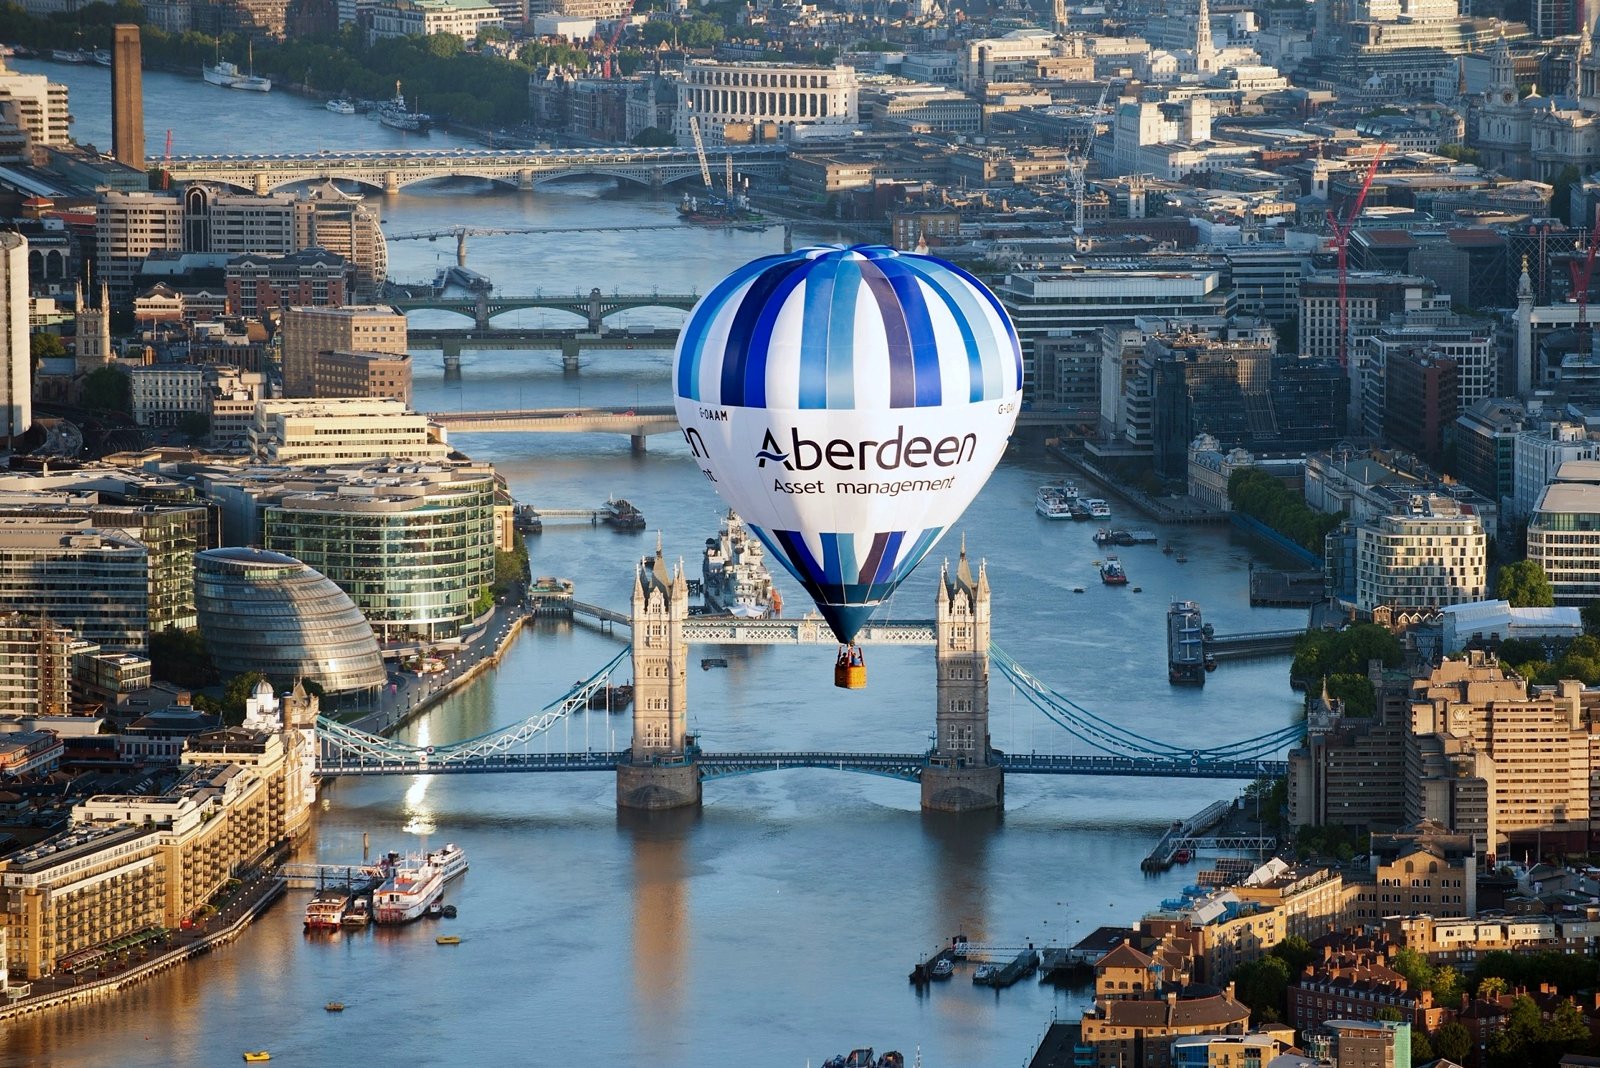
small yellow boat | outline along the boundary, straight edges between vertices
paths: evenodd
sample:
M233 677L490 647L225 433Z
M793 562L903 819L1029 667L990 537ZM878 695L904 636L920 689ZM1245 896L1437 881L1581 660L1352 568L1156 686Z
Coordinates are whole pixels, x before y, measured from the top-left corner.
M258 1051L247 1051L243 1053L243 1057L244 1061L252 1063L265 1062L271 1059L270 1051L260 1050Z
M436 937L436 944L441 945L455 945L460 944L461 940L460 936L450 935L441 935Z
M325 1004L325 1010L332 1013L341 1012L345 1009L344 1003L337 1001L331 1001Z

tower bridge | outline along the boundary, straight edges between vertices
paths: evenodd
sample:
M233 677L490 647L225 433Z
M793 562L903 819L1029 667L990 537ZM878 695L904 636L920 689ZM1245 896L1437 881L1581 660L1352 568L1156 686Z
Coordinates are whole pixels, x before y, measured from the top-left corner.
M692 149L672 148L521 149L407 148L380 150L323 149L315 152L179 155L163 161L162 168L174 182L217 182L263 195L288 185L330 179L356 183L390 195L416 183L444 178L478 178L528 191L566 177L599 175L659 190L701 174L699 159ZM737 146L717 150L732 159L735 171L746 177L777 177L784 171L787 152L783 146Z
M956 565L941 569L932 620L883 620L867 624L863 642L935 646L934 731L931 747L920 752L851 753L826 751L720 752L705 749L688 728L689 645L833 643L820 618L733 620L689 615L689 585L681 564L669 571L659 551L638 565L628 614L593 609L630 628L629 644L598 672L527 721L474 738L443 745L420 745L362 732L325 718L318 720L316 773L322 777L555 772L614 773L619 808L664 809L699 805L704 781L792 768L834 769L918 783L923 809L955 812L1002 807L1007 774L1250 780L1285 775L1288 764L1276 755L1303 736L1304 724L1294 724L1237 742L1197 748L1143 737L1083 708L1042 683L991 641L991 592L983 565L974 571L963 548ZM628 668L632 668L633 706L630 744L625 749L538 753L531 748L551 727L588 708L591 700ZM991 664L1031 704L1093 752L1077 754L1005 753L993 747L988 729Z

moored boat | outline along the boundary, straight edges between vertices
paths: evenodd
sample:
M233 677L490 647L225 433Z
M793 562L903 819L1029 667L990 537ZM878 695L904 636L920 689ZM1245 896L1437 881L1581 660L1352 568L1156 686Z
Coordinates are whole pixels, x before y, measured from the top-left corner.
M203 65L202 74L205 81L211 84L244 91L269 92L272 84L269 78L259 77L241 70L238 66L230 61L222 60L213 65Z
M1096 498L1085 498L1082 503L1087 507L1092 518L1105 518L1111 515L1110 507L1105 500Z
M343 915L341 921L341 926L352 928L366 927L369 923L372 916L367 898L357 897Z
M1190 685L1203 686L1205 682L1205 656L1203 647L1202 618L1198 605L1194 601L1180 600L1171 602L1167 616L1167 645L1169 665L1169 682L1174 685Z
M952 977L954 969L953 962L948 958L942 957L934 963L929 972L931 978L935 980L944 980Z
M1113 556L1106 558L1101 564L1099 570L1102 582L1107 585L1127 585L1128 578L1117 557Z
M427 854L426 862L441 871L443 880L447 882L464 873L469 866L463 848L453 843L449 843L442 848Z
M349 895L341 891L323 891L316 894L307 905L304 916L304 926L306 930L317 930L338 929L342 924L350 903Z
M621 498L609 498L600 514L600 519L615 530L624 531L643 530L647 523L641 511L630 502Z
M373 917L377 923L385 925L407 923L418 919L443 891L444 881L441 871L425 861L412 858L402 859L390 853L387 863L391 874L373 895Z
M720 523L717 537L707 539L702 561L702 595L707 609L712 612L727 613L743 618L762 618L781 614L782 601L764 561L765 551L759 540L749 534L737 514L730 510Z
M1038 515L1051 520L1065 520L1073 518L1071 506L1072 497L1068 497L1062 486L1046 485L1039 487L1036 493L1035 510Z
M341 98L329 99L325 104L325 109L336 114L349 115L355 114L357 109L351 101Z

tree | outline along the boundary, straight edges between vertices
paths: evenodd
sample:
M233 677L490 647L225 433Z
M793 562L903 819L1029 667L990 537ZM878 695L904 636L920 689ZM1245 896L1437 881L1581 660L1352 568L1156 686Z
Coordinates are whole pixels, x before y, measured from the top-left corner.
M1250 1009L1252 1021L1258 1023L1274 1022L1284 1018L1290 977L1288 965L1279 957L1270 954L1235 968L1232 976L1237 1000Z
M183 630L170 626L150 635L149 648L153 677L192 689L208 686L216 681L216 672L198 629Z
M33 367L37 368L43 359L65 357L66 349L59 336L45 332L38 332L30 335L30 351Z
M1595 601L1581 608L1580 613L1585 634L1600 636L1600 601Z
M115 368L107 366L91 371L83 380L80 402L83 407L96 410L131 414L131 390L128 376Z
M257 684L266 677L259 671L251 671L238 674L229 680L225 686L221 707L221 713L224 724L237 727L244 719L246 702L253 692Z
M1404 947L1397 952L1389 966L1404 977L1412 990L1430 989L1434 974L1434 970L1422 953L1410 947Z
M1375 1018L1378 1020L1388 1022L1403 1022L1404 1016L1396 1006L1381 1006L1377 1011Z
M1432 991L1435 1004L1453 1006L1459 1004L1464 985L1462 977L1456 969L1449 965L1442 965L1435 970L1428 988Z
M1411 1031L1410 1054L1411 1062L1414 1066L1434 1059L1436 1055L1434 1048L1426 1031L1417 1026L1413 1025Z
M1272 948L1271 954L1284 960L1291 974L1298 975L1315 959L1316 954L1305 938L1293 934Z
M465 47L465 43L461 37L453 33L442 32L431 34L426 37L426 47L433 56L447 59L463 54Z
M1550 607L1554 605L1554 593L1543 568L1537 561L1525 560L1504 566L1499 573L1496 589L1497 597L1509 601L1513 607Z
M1477 997L1486 1000L1491 1000L1506 993L1508 989L1507 979L1497 975L1485 976L1479 983L1477 990Z
M1452 1021L1440 1027L1432 1036L1433 1053L1437 1056L1459 1064L1465 1064L1472 1051L1472 1035L1463 1024Z
M198 443L209 434L210 423L208 415L204 412L185 412L178 422L178 430L192 443Z
M636 134L632 141L635 146L642 147L674 147L677 140L671 131L655 127L647 127Z

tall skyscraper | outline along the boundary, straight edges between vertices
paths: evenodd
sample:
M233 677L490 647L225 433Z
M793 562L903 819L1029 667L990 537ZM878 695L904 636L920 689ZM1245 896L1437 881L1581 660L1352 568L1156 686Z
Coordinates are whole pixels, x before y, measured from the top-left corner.
M22 235L12 232L0 232L0 347L0 419L0 439L15 439L31 427L31 358L29 340L28 275L28 243Z
M113 29L112 56L112 144L114 158L127 166L141 170L145 169L140 29L135 24L116 24Z

